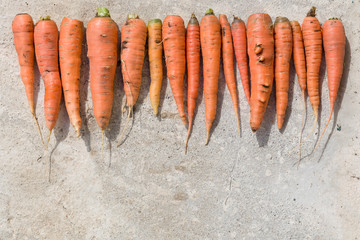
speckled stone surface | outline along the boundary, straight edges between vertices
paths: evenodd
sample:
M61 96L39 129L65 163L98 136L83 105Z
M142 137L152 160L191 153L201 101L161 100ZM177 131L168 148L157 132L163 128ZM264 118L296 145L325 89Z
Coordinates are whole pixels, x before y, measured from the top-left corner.
M80 1L1 0L0 5L0 127L0 239L357 239L360 235L360 89L360 5L358 0L334 1L327 0L315 1L226 1L159 1ZM94 15L97 7L104 6L109 8L112 17L120 28L128 13L136 13L147 22L152 18L164 19L166 15L177 14L187 23L193 11L199 19L210 6L218 14L227 14L231 22L233 14L245 20L254 12L266 12L275 20L277 15L301 22L312 5L318 8L318 19L322 23L329 17L339 17L343 20L347 37L345 68L333 119L317 151L310 155L318 135L313 134L303 146L304 159L297 169L297 152L291 152L298 143L302 106L300 91L292 64L290 78L290 98L284 130L280 133L276 126L275 95L272 95L262 127L256 134L252 134L249 124L249 108L240 84L238 90L240 97L241 137L238 133L231 100L221 69L218 94L218 111L209 145L204 145L206 135L203 96L199 97L195 123L189 143L188 154L184 155L184 143L187 131L178 116L176 107L168 82L163 83L160 117L153 117L148 91L150 82L147 56L143 70L143 82L132 127L122 145L116 149L116 144L125 123L126 115L121 114L124 96L120 67L117 68L113 113L104 144L104 157L101 156L101 134L93 115L85 41L82 56L81 98L82 136L77 139L62 102L58 121L49 145L51 156L51 182L46 182L46 157L29 110L20 75L11 29L11 21L17 13L28 12L36 22L41 16L50 15L59 27L63 16L84 20L85 26ZM329 101L324 57L321 69L321 130L329 113ZM37 114L43 134L47 137L43 111L44 86L37 70L36 77ZM307 114L304 137L310 132L313 120L313 111L307 99ZM236 68L238 82L240 77Z

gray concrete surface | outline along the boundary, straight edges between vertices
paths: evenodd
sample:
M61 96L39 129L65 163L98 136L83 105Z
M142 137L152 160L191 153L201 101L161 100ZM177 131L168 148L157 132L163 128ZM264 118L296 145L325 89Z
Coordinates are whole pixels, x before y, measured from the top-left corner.
M1 0L0 6L1 17L0 34L0 239L358 239L360 235L360 120L360 81L360 5L358 0L284 1L219 1L211 0L199 2L184 0L178 2L157 0L140 2L126 0L116 3L112 1L55 1L23 0L19 1ZM58 122L50 143L52 170L50 184L46 178L46 158L30 113L20 77L11 28L12 19L17 13L28 12L36 22L42 15L50 15L59 26L63 16L81 19L86 24L93 17L97 7L106 6L119 26L124 22L127 13L138 13L146 22L152 18L164 19L167 14L179 14L187 22L192 12L200 18L209 6L218 14L237 15L245 19L254 12L268 12L273 19L280 15L301 22L312 4L318 7L318 18L322 24L329 17L341 17L345 26L347 38L345 69L336 106L335 116L318 150L310 155L317 137L315 133L303 147L304 158L299 168L296 167L297 153L288 153L297 145L301 118L301 98L296 76L292 67L289 106L285 128L281 133L276 128L275 99L272 95L263 125L254 136L249 128L249 109L240 86L241 138L237 132L231 100L221 71L218 114L209 145L205 147L205 123L203 97L199 97L199 105L187 155L183 153L186 130L179 118L169 85L163 84L161 108L161 119L153 116L148 93L149 81L148 58L145 62L140 99L136 107L133 126L122 146L117 149L115 146L125 122L120 112L124 99L119 66L117 72L113 115L106 135L104 159L101 155L101 134L93 116L87 59L84 48L81 83L81 113L83 120L82 137L77 139L62 102ZM325 62L321 69L321 130L329 113L329 105ZM37 114L43 133L47 136L43 111L44 86L37 71ZM305 136L309 133L313 119L313 112L308 102Z

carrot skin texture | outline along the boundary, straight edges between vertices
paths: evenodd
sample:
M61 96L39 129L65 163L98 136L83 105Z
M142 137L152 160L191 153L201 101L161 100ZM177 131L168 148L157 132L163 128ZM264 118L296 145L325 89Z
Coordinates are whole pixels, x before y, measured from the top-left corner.
M163 37L164 51L167 70L167 75L174 98L178 109L179 115L186 126L187 122L185 115L184 105L183 98L183 84L185 72L186 63L185 46L185 28L183 19L179 16L168 16L164 19L162 33Z
M200 50L201 52L200 43L200 26L198 21L194 14L192 14L191 18L187 26L186 35L186 57L188 77L188 114L189 124L188 133L185 146L185 154L187 150L187 145L192 127L193 123L197 97L198 97L199 84L200 76Z
M105 130L108 125L110 120L113 101L113 95L114 81L117 62L117 27L114 21L108 16L106 17L95 17L90 20L87 26L86 37L87 39L88 51L87 55L89 59L90 71L90 85L93 103L94 116L101 130Z
M265 113L273 86L274 70L274 47L273 28L272 21L269 15L264 13L257 13L249 16L247 24L247 33L248 49L251 78L250 120L250 125L253 132L259 129Z
M277 17L274 26L275 55L275 73L276 95L276 101L277 121L278 129L282 128L285 118L288 100L289 86L289 76L290 62L292 54L292 33L291 26L288 19L284 17Z
M34 48L34 25L33 20L30 15L26 14L20 14L15 17L12 24L12 29L14 36L14 43L16 51L17 51L20 68L20 76L25 88L25 90L30 108L32 114L35 115L34 90L34 55L35 57Z
M318 110L320 102L319 89L319 74L321 62L322 54L322 37L321 28L320 24L318 20L315 16L315 9L313 8L305 18L302 24L302 29L304 45L306 57L307 75L307 85L309 98L315 114L316 120L318 115Z
M201 19L200 28L200 36L202 53L203 63L204 88L205 108L206 125L207 135L207 139L206 143L208 142L209 134L214 120L216 115L217 105L217 98L218 84L220 63L221 49L221 30L220 23L217 17L213 14L211 9L211 14L207 14Z
M249 70L248 59L247 48L246 27L244 21L237 17L234 17L234 20L231 25L232 38L233 40L235 54L237 63L239 70L243 88L246 98L249 104L250 104L250 89Z
M58 57L59 57L58 50L58 42L59 38L57 24L52 20L48 19L44 19L37 22L34 31L34 35L35 51L37 62L41 76L44 82L45 88L44 109L47 128L51 131L55 127L58 116L62 94L61 81L59 72Z
M136 18L128 18L121 28L121 52L122 72L124 84L124 89L126 96L127 104L131 109L136 103L139 95L142 77L142 71L145 53L145 48L147 33L147 28L145 23L143 20Z
M76 130L78 136L80 136L81 120L80 114L79 97L80 68L81 66L81 53L83 37L84 31L83 22L78 20L65 17L62 21L60 29L59 48L59 56L60 68L62 79L62 84L64 95L66 108L69 116L70 121Z
M162 23L160 19L154 19L148 22L148 50L149 58L150 72L151 80L149 93L150 97L150 101L153 109L154 115L157 115L159 106L161 88L163 76L163 70L162 57L163 53L162 38Z
M235 79L234 62L233 57L234 53L233 44L230 25L225 14L220 14L219 17L222 33L222 55L224 72L225 80L229 90L233 103L238 125L238 129L240 132L240 125L238 107L238 101L236 81Z

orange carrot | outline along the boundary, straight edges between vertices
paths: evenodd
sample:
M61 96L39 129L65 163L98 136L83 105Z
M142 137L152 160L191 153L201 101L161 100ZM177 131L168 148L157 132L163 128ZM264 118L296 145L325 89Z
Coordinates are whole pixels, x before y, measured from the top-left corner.
M167 70L167 76L169 80L170 85L180 116L182 120L185 125L187 124L184 107L183 96L183 84L185 72L186 59L185 54L185 28L183 19L179 16L173 16L167 16L164 20L162 32L163 36L164 51Z
M330 100L330 112L328 120L315 148L316 149L319 144L324 133L331 119L341 80L343 72L344 59L345 55L345 48L346 40L344 27L340 19L335 18L331 18L323 23L323 38L325 55L327 68L328 84Z
M151 104L153 109L154 115L158 115L158 110L160 99L160 95L163 76L162 56L163 52L162 42L162 23L160 19L153 19L148 22L148 50L149 58L150 72L151 80L149 93L150 97Z
M198 95L199 84L200 62L200 28L199 23L195 15L193 13L191 17L187 26L186 37L186 55L188 78L188 111L189 125L188 132L185 145L185 152L186 154L188 142L192 127L193 123L197 97Z
M251 76L251 97L250 102L251 116L250 123L252 131L254 132L260 128L268 103L272 89L274 74L274 47L273 28L272 21L269 15L264 13L257 13L249 16L247 24L247 36L249 61Z
M300 24L296 21L291 21L290 24L292 29L293 37L293 55L294 63L297 75L298 75L298 80L299 84L302 94L302 105L303 105L301 125L299 141L299 160L301 160L301 145L303 128L305 115L305 95L307 75L306 66L305 54L304 49L303 38L301 29Z
M208 9L205 14L201 21L200 26L200 35L203 63L204 87L205 106L206 128L207 132L206 143L207 145L209 140L211 127L216 115L217 105L217 99L218 83L220 63L221 47L221 35L220 24L218 18L214 14L212 9Z
M222 31L222 56L224 71L225 80L229 89L233 104L237 120L238 130L240 133L240 122L238 108L238 102L237 89L235 77L234 66L233 56L234 52L233 45L232 41L231 28L226 15L220 13L219 19Z
M275 73L276 95L276 99L277 121L278 129L281 129L283 125L285 119L285 115L288 101L289 83L289 74L290 62L292 54L292 33L291 26L288 19L285 17L277 17L274 24L275 58Z
M242 20L238 17L234 17L234 19L231 25L231 29L236 59L238 66L243 87L245 95L249 104L250 104L250 90L249 71L247 50L246 29L245 24L243 20Z
M83 37L83 22L75 19L70 19L66 17L62 21L60 29L59 48L59 55L60 67L62 79L62 85L64 93L65 103L66 107L71 123L76 130L78 137L80 136L81 120L80 114L79 99L79 86L80 76L81 56L81 52Z
M59 38L58 33L58 29L56 23L48 17L43 17L36 25L34 31L34 35L35 51L37 62L41 76L44 82L45 88L45 97L44 102L45 110L45 118L47 127L49 130L49 134L46 146L46 148L49 142L52 130L55 127L58 116L62 94L60 74L59 75L58 56L58 42Z
M145 53L145 48L147 33L147 28L145 23L143 20L139 19L138 15L133 14L129 14L126 21L123 25L121 29L121 52L122 72L124 84L124 90L126 95L127 103L129 108L129 112L127 120L123 131L120 137L120 140L125 132L125 131L130 119L130 116L133 110L133 106L135 105L139 95L141 83L142 75L142 71ZM118 146L122 143L120 141L117 146Z
M315 129L318 118L318 113L320 101L319 90L319 74L321 62L322 54L322 38L321 27L319 22L315 15L316 8L312 7L305 18L302 25L304 45L305 49L307 70L307 84L309 99L314 111L315 119L313 127L308 137L312 134Z
M40 136L42 144L44 144L42 135L39 124L37 120L35 112L34 93L34 24L32 19L29 14L24 13L16 15L12 23L12 29L14 36L14 43L16 51L17 51L20 68L20 76L24 85L27 97L31 112L38 129Z
M93 103L93 106L95 118L102 132L102 138L103 140L104 131L108 125L111 115L113 100L113 95L114 81L117 62L117 24L111 19L108 8L99 8L95 17L90 20L87 26L86 37L87 39L88 51L87 55L89 59L90 69L90 85Z

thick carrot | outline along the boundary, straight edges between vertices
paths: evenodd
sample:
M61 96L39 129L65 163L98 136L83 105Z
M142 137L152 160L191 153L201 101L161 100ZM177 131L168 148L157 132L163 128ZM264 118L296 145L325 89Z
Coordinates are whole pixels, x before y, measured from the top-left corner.
M200 64L200 28L199 23L195 15L193 13L191 17L187 26L186 37L186 55L188 78L188 113L189 125L188 132L185 145L185 152L186 154L188 142L192 127L193 123L197 97L198 97L199 82Z
M20 76L24 85L27 97L31 112L38 129L40 136L42 144L44 144L42 135L39 124L37 120L35 112L34 93L34 29L34 25L32 17L28 14L24 13L16 15L12 23L12 29L14 36L14 43L16 51L17 51L20 68Z
M233 57L234 53L232 37L231 32L231 28L226 15L220 13L219 17L222 33L222 56L224 71L225 80L229 90L232 100L237 120L238 130L240 133L240 123L238 107L238 102L237 89L235 77Z
M315 16L316 8L312 7L305 18L302 25L302 29L305 51L306 56L307 74L307 85L310 102L314 111L315 119L313 127L308 137L312 134L315 129L318 118L318 113L320 101L319 90L319 74L321 62L322 54L322 37L321 28L320 24L318 20Z
M300 25L297 21L291 21L290 24L292 29L293 39L293 55L294 63L296 71L298 78L299 85L302 93L302 105L303 105L301 125L299 141L299 160L301 160L301 145L303 128L305 115L305 94L307 77L306 64L304 48L303 39L302 33Z
M151 80L149 93L150 97L150 101L153 109L154 115L157 115L159 106L161 88L163 75L162 54L163 56L162 37L162 23L160 19L153 19L148 22L148 49L150 69L150 74Z
M81 52L83 37L83 22L78 20L65 17L62 21L60 29L59 48L59 54L60 68L62 79L62 85L64 93L65 103L66 107L71 123L76 130L78 137L80 136L81 120L80 114L79 99L79 86L80 76L81 56Z
M48 140L46 146L48 145L50 138L52 130L56 124L58 116L62 94L60 74L59 75L58 56L59 58L58 49L58 39L59 41L58 29L56 23L48 17L43 17L36 25L34 31L34 35L35 51L37 62L41 76L44 82L45 88L45 97L44 102L45 110L45 117L47 128L49 129L49 133Z
M254 132L260 128L268 103L272 89L274 74L274 47L273 28L272 21L269 15L264 13L257 13L249 16L247 24L247 36L249 61L251 76L251 97L250 102L251 116L250 123L252 131Z
M147 28L145 23L143 20L139 19L138 15L133 14L129 14L126 21L123 25L121 29L121 52L122 72L124 84L124 90L126 95L127 103L129 108L129 112L127 120L125 126L121 135L120 136L120 140L125 132L130 119L130 116L133 110L133 106L135 105L139 95L142 77L142 71L145 53L145 48L147 33ZM117 146L118 146L122 143L119 142Z
M234 17L234 19L231 25L231 29L236 59L239 70L243 88L246 97L249 104L250 104L250 90L249 71L247 48L246 29L244 21L240 18L238 17Z
M212 9L208 9L205 14L201 21L200 26L200 35L203 63L204 87L205 106L206 128L207 131L206 144L208 143L210 134L211 127L216 115L217 105L217 99L218 83L220 63L221 47L221 29L220 24L218 18L214 14Z
M276 101L277 121L278 129L282 128L285 118L286 109L287 109L289 86L289 74L290 62L292 54L292 33L291 26L288 19L285 17L277 17L274 24L275 53L275 73L276 95Z
M164 51L167 70L167 75L174 98L178 109L179 114L182 120L185 125L187 124L184 107L183 96L183 83L184 79L186 62L185 49L185 28L183 19L179 16L167 16L164 20L162 32L163 36Z
M90 20L87 26L86 37L87 39L88 51L87 55L89 59L90 67L90 84L95 118L102 132L102 139L103 137L104 131L108 125L110 120L113 102L113 95L114 81L117 62L117 27L115 22L111 19L108 8L99 8L95 17Z
M327 68L328 84L330 100L330 112L328 120L315 148L318 146L325 131L331 119L341 80L343 72L344 61L346 40L344 27L340 19L335 18L331 18L323 23L323 38L325 55Z

